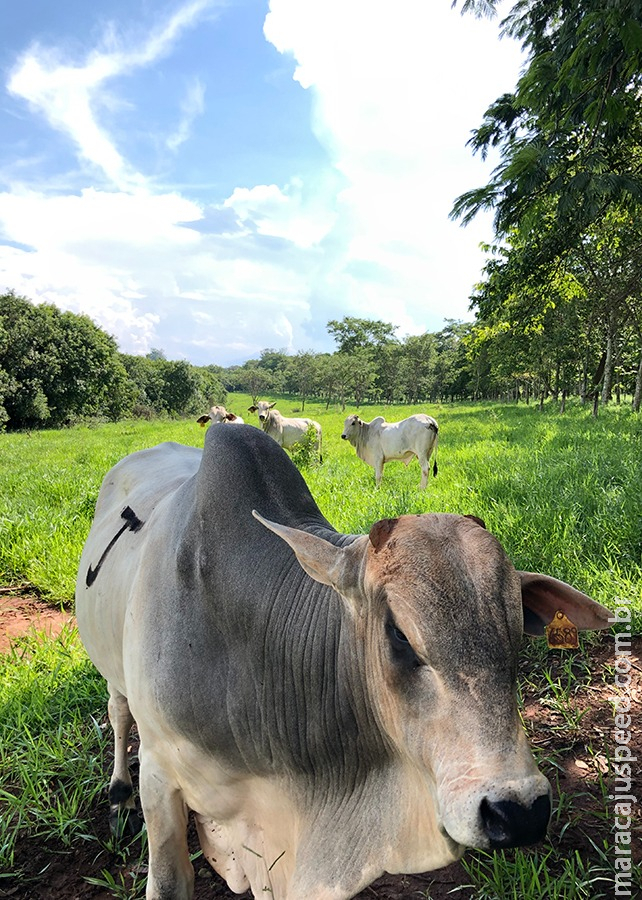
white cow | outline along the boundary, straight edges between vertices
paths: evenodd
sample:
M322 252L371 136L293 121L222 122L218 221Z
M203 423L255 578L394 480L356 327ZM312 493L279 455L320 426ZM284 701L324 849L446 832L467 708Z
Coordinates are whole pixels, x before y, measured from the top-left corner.
M515 700L518 656L524 632L539 636L560 611L579 628L608 628L611 613L572 587L542 574L517 571L498 541L477 520L450 514L407 515L375 522L367 534L340 534L323 516L300 473L280 447L257 427L209 427L202 450L168 443L127 456L106 475L98 497L95 518L80 561L76 594L77 627L90 657L108 682L115 748L109 796L116 827L140 827L127 760L128 732L136 720L140 742L139 787L150 849L146 900L191 900L195 877L186 836L190 809L204 855L236 894L250 889L256 900L349 900L384 873L427 872L459 859L467 847L496 850L533 844L546 837L552 789L533 759Z
M314 427L317 436L315 447L320 457L321 455L322 429L319 423L309 418L293 418L283 416L278 410L274 409L276 402L258 401L258 405L249 407L249 412L257 412L263 430L283 448L289 450L305 436L310 426Z
M416 456L423 472L419 489L426 489L430 469L429 458L434 451L433 475L437 476L437 464L436 459L438 436L438 425L434 418L424 414L416 414L395 423L387 423L381 415L366 423L357 415L351 415L346 418L341 438L351 443L360 459L373 467L375 471L376 485L380 483L385 463L391 460L402 460L407 466Z
M227 411L225 407L221 405L211 406L209 413L201 416L196 421L203 427L210 422L214 424L219 423L244 424L243 418Z

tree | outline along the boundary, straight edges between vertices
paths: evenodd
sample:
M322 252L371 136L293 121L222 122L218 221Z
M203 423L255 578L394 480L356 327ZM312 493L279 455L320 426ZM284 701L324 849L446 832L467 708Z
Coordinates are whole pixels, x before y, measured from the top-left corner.
M236 375L237 384L243 390L251 395L253 404L255 406L260 397L273 389L274 381L274 377L270 371L262 368L258 365L257 361L252 360L237 370Z
M195 371L199 379L199 393L203 400L202 406L209 408L214 405L224 405L227 398L227 392L222 380L224 370L220 366L208 365L208 366L195 368Z
M349 354L334 353L321 355L319 362L319 388L326 400L326 409L336 396L341 403L342 410L345 410L346 402L352 370L352 363Z
M56 315L57 323L58 371L52 381L45 386L53 424L58 424L78 416L97 415L116 420L130 413L134 402L134 393L128 381L127 374L118 353L116 341L99 327L87 316L67 312Z
M283 390L291 361L291 357L286 354L285 350L275 350L267 348L261 351L260 358L258 364L259 367L266 370L271 373L272 379L272 390L277 391Z
M51 418L51 412L43 384L50 384L59 371L56 349L53 307L35 306L26 299L11 292L0 296L0 321L6 334L12 336L4 345L0 365L11 376L5 391L4 403L11 427L40 427Z
M305 410L305 404L307 399L314 394L320 379L319 367L316 354L310 351L299 351L294 357L290 358L289 365L286 374L287 382L302 399L302 410Z
M4 403L5 398L8 393L11 382L11 378L8 372L0 366L0 431L4 430L6 422L8 421L9 417L5 408ZM9 335L2 323L2 319L0 317L0 358L5 358L6 350L9 340Z
M163 380L162 397L164 405L169 413L175 415L197 412L199 407L199 381L193 366L184 360L174 361L157 360L156 362L161 368Z
M8 374L8 378L0 378L3 385L3 403L10 427L41 427L46 424L59 425L82 416L98 415L116 418L130 410L133 398L114 340L85 316L62 312L50 304L34 305L27 299L10 292L0 296L0 326L7 339L0 342L0 370Z
M372 320L346 316L340 321L331 319L327 324L327 331L336 340L339 353L349 353L359 349L373 349L393 340L396 327L380 320Z
M409 336L405 339L400 355L399 371L398 375L400 387L405 398L412 403L416 403L427 395L429 380L433 372L436 359L436 340L433 334L426 333L422 335Z
M515 225L537 227L543 212L549 214L552 199L555 225L548 250L556 256L563 247L575 246L586 230L614 204L634 212L642 201L642 119L639 100L642 79L642 10L639 0L622 0L606 3L602 0L519 0L503 22L503 33L520 40L529 60L514 92L502 95L488 108L483 122L470 141L473 151L486 155L490 147L500 148L501 160L487 186L464 193L455 201L453 216L469 222L481 209L495 209L495 233L505 236ZM463 8L486 13L496 8L495 0L467 0Z
M612 206L600 222L592 226L577 251L570 256L569 265L584 287L602 332L602 350L605 356L602 390L602 401L606 403L611 397L616 366L628 332L637 340L639 354L642 360L642 225L639 218L632 216L629 211Z
M163 395L164 391L163 369L159 362L158 358L152 359L148 356L121 354L121 359L135 394L134 409L134 415L151 417L150 416L162 414L167 412Z
M367 349L361 348L349 354L350 360L350 365L349 386L353 394L356 406L359 407L369 395L376 382L376 369L371 355Z
M428 374L428 382L431 399L441 399L445 397L452 401L456 398L460 399L469 395L470 373L466 341L472 327L470 323L465 323L447 318L445 327L433 336L436 357L432 369Z

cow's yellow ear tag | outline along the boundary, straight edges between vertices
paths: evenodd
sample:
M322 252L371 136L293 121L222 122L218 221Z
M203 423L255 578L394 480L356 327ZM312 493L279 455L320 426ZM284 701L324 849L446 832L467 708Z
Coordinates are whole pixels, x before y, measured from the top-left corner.
M573 649L578 648L579 644L577 628L563 612L558 610L553 619L545 629L547 641L549 648L564 649Z

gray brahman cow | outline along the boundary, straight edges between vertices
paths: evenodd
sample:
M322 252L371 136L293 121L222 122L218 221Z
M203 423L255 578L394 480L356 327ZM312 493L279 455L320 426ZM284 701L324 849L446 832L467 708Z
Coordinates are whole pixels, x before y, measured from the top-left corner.
M434 418L424 414L416 414L395 423L389 423L380 415L368 423L364 421L357 415L350 415L345 419L342 439L347 440L354 446L358 457L374 468L376 485L380 484L385 463L391 460L402 460L406 465L416 457L419 462L422 473L420 489L426 489L430 468L430 457L434 450L433 476L437 474L436 456L438 437L438 425Z
M94 522L81 558L76 597L78 626L88 653L109 684L109 713L115 735L115 765L110 784L111 810L124 816L134 809L126 749L129 729L135 719L140 737L140 794L149 840L148 900L187 900L193 896L193 873L186 836L188 812L192 810L204 855L233 890L280 900L348 900L381 874L431 871L461 857L465 847L504 848L536 842L545 836L550 810L550 786L534 764L514 698L522 625L537 635L560 609L580 628L607 628L608 611L572 587L548 577L517 572L497 540L474 519L452 514L409 515L378 521L365 536L339 534L322 515L299 472L281 448L256 427L210 427L202 450L169 443L131 454L107 473L99 494Z
M244 424L243 418L227 411L225 407L221 405L216 405L211 407L209 413L201 416L196 421L203 427L211 422L213 424L223 423L236 424Z
M315 447L317 454L321 455L322 430L319 423L309 418L293 418L283 416L278 410L274 409L276 402L258 401L257 405L249 407L248 412L257 412L262 429L284 449L289 450L305 436L309 428L313 426L316 433L316 440Z

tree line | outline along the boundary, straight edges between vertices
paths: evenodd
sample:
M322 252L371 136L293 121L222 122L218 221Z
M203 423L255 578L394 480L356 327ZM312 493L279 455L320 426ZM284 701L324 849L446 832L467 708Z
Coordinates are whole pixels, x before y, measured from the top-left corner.
M230 392L248 393L254 400L284 393L299 400L303 411L308 400L329 404L415 404L487 399L529 400L551 396L564 400L570 393L589 399L587 372L599 363L600 345L597 340L591 348L590 363L570 328L566 334L542 329L526 336L499 330L490 341L484 319L469 324L447 319L443 330L397 338L393 324L348 316L327 323L327 330L338 346L334 353L264 349L257 359L225 368L217 365L195 366L184 360L168 360L158 348L143 356L120 353L115 340L86 316L61 311L51 304L35 304L11 292L0 296L0 426L10 429L56 427L88 419L115 420L130 417L202 415L212 404L225 403ZM632 391L634 371L618 367L614 393ZM529 371L525 365L536 342L540 342L539 366Z
M0 296L0 428L30 428L55 427L93 418L113 421L130 416L184 415L203 411L212 401L221 402L226 394L218 373L223 371L217 366L196 367L185 361L168 361L161 351L153 351L145 357L119 353L116 341L87 316L61 311L53 305L44 303L36 305L12 292Z
M62 311L48 303L36 304L10 291L0 296L0 426L10 429L56 427L91 418L113 421L130 416L139 417L201 415L213 404L225 403L229 392L240 391L250 394L255 401L266 394L287 393L300 399L303 407L309 398L327 403L410 402L464 399L468 394L469 371L464 340L472 326L450 320L441 332L396 340L392 324L350 317L328 323L328 330L339 346L336 353L301 352L291 355L282 350L264 349L258 358L237 366L195 366L186 361L167 360L162 350L152 350L146 357L120 353L115 340L86 316Z

